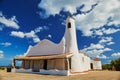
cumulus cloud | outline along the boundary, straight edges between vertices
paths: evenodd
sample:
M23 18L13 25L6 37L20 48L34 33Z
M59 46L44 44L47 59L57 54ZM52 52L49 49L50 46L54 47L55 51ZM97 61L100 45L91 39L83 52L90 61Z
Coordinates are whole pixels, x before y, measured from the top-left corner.
M104 30L104 33L109 34L115 33L119 31L120 31L120 29L108 28L110 29Z
M111 45L116 43L114 42L111 42L107 43L107 45Z
M116 52L118 53L114 53L110 56L115 57L120 57L120 52Z
M91 31L92 33L92 34L96 35L100 35L101 36L105 34L106 34L106 35L115 33L119 31L120 31L120 29L112 28L107 28L109 29L101 28L103 29L99 29Z
M36 35L34 31L32 31L28 33L23 34L26 36L24 37L31 38L32 38L35 43L40 42L40 40L38 36Z
M30 38L35 36L35 32L34 31L30 31L32 32L24 33L24 35L28 38Z
M38 36L36 35L34 31L29 32L25 33L20 31L16 32L18 31L12 31L10 35L13 36L21 38L26 38L24 37L28 38L32 38L35 43L40 42L40 40Z
M3 58L5 56L3 55L4 53L1 49L0 51L0 58Z
M100 43L104 43L112 41L113 38L111 37L102 37L102 39L98 42Z
M37 36L37 32L38 33L44 30L48 30L49 28L45 26L41 27L40 26L38 27L33 30L32 30L29 32L16 31L12 31L10 35L15 37L24 38L30 38L35 42L33 43L37 43L40 42L40 38ZM50 34L48 37L52 37Z
M95 44L91 43L89 47L85 48L85 50L97 49L101 49L105 47L104 46L100 44Z
M101 44L111 45L115 43L115 42L112 41L113 38L111 37L102 37L102 39L98 42Z
M10 35L13 36L21 38L25 38L23 37L25 36L23 32L19 31L18 32L16 31L12 31Z
M16 18L16 16L10 17L12 18L6 18L1 12L0 14L0 23L4 24L6 27L10 27L15 29L19 29L20 27L18 24L18 22Z
M82 11L86 11L91 9L92 5L97 3L97 0L71 0L67 1L63 0L50 0L52 1L46 0L41 0L41 1L38 5L38 7L44 9L45 10L47 15L53 15L61 13L59 12L63 10L64 11L68 11L72 13L73 14L74 12L75 14L77 10L75 9L83 5L84 4L85 5L82 9Z
M104 59L108 59L110 57L105 56L107 55L102 54L98 56L97 57L97 58Z
M71 0L67 1L61 0L50 0L52 1L46 0L41 0L41 1L38 5L38 7L44 9L47 15L52 15L59 14L61 10L62 11L68 11L72 13L73 14L77 13L74 17L75 17L76 21L76 25L77 29L82 31L84 37L85 36L90 36L94 34L98 35L109 34L110 34L120 31L119 29L112 28L108 28L104 30L99 30L95 31L95 33L91 30L95 29L99 29L105 25L111 26L112 25L118 26L120 23L120 7L119 3L120 5L120 0L108 0L110 1L104 0ZM83 12L83 15L82 13L80 14L76 12L78 11ZM92 8L94 4L97 4L94 8L93 10ZM85 11L90 11L88 12L84 14ZM82 8L78 8L81 6L83 6ZM108 20L111 19L110 21Z
M92 29L98 29L102 27L106 24L110 26L110 25L114 25L118 26L116 25L120 24L120 19L119 15L120 17L119 11L120 13L120 8L119 10L120 6L117 4L120 4L120 1L118 0L110 0L108 1L104 0L100 0L97 6L90 12L86 14L79 14L76 16L75 16L77 27L77 29L81 30L84 36L91 36L93 33ZM100 30L96 32L96 34L101 35L103 35L103 33L108 34L114 33L120 30L118 28L117 31L114 27L114 29L109 28L111 29L107 29L100 31ZM108 18L109 20L109 18L113 19L109 22Z
M3 45L5 47L11 46L13 44L9 42L4 42L6 43L0 43L0 45Z
M112 42L113 38L111 37L101 37L101 40L97 41L99 42L95 44L96 43L91 43L90 46L87 47L87 46L80 51L82 51L89 55L89 56L94 57L102 58L106 59L109 58L102 53L108 52L113 50L112 49L105 46L108 46L114 44L113 40Z
M89 56L94 57L101 56L99 55L105 52L113 50L109 48L106 48L103 44L97 43L99 44L95 44L91 43L90 46L85 48L80 51L82 51L89 55Z
M34 30L35 32L36 33L41 32L43 29L43 27L38 27Z

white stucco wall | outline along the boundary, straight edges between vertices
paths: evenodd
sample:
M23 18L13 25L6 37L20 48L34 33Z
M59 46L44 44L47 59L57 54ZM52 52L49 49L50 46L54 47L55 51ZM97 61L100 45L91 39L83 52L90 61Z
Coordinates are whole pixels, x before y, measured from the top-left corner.
M91 61L89 57L82 53L80 53L80 55L78 56L80 56L79 60L80 64L80 69L79 67L80 72L82 72L90 70L90 61Z
M90 61L91 61L89 57L84 54L83 55L82 61L83 63L83 70L86 71L90 70Z
M93 63L93 69L96 70L102 70L102 66L101 61L96 61L92 60L91 63Z
M59 44L56 44L46 39L45 39L36 45L32 47L29 47L25 55L26 56L32 56L43 55L47 55L60 54L65 53L65 39L63 38Z

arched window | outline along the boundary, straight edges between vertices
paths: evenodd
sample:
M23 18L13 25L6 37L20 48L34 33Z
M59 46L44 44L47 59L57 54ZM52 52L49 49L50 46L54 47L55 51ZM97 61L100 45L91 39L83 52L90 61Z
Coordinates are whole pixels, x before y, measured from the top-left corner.
M67 26L69 28L71 28L71 23L69 22Z

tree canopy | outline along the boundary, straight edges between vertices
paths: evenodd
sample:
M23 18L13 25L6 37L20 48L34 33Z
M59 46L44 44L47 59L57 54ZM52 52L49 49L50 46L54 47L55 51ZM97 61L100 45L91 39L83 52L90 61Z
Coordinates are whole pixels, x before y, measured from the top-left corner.
M119 58L115 60L113 60L109 63L111 64L103 64L102 66L103 70L113 70L120 71L120 58Z

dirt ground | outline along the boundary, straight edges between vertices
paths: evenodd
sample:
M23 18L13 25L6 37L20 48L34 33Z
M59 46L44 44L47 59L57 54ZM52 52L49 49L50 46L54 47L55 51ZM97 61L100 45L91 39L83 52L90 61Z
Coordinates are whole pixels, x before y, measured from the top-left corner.
M35 74L21 73L16 73L6 72L2 70L0 70L0 80L120 80L120 72L116 71L93 71L87 72L83 74L68 76L62 76L48 75Z

